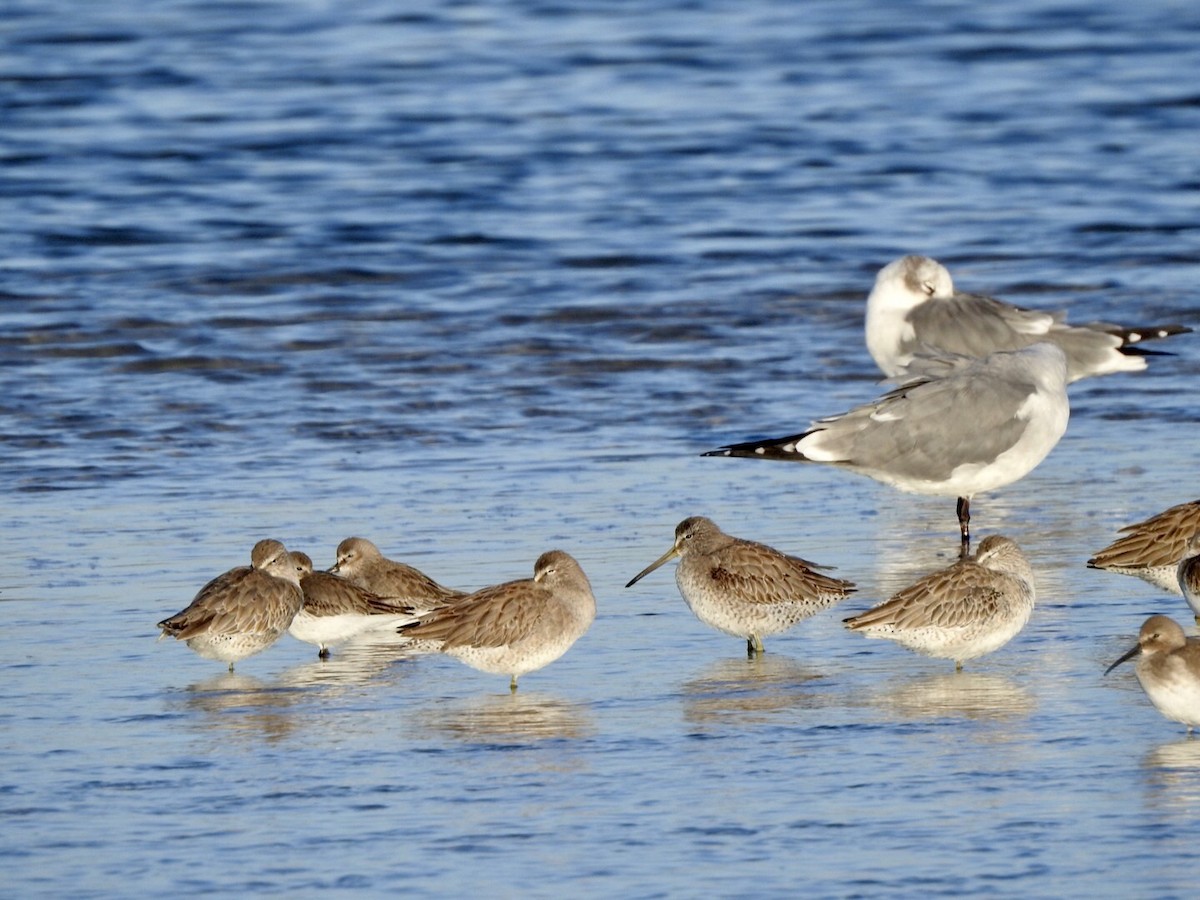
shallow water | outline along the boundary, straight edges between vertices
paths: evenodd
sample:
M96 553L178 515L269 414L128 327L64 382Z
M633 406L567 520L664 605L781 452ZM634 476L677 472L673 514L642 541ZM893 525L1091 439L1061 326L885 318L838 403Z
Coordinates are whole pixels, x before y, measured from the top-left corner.
M1032 476L974 504L976 534L1007 533L1025 547L1039 575L1039 608L1016 641L964 671L844 632L839 621L952 558L957 541L951 501L907 496L839 471L697 456L730 440L790 432L879 391L861 336L863 302L878 267L906 251L946 262L961 287L1090 319L1196 325L1200 14L1185 4L950 4L620 3L603 12L567 3L245 3L15 4L1 22L0 428L5 444L3 736L0 740L1 881L12 895L87 896L206 892L536 896L808 895L1191 896L1200 830L1200 744L1150 708L1127 667L1101 677L1151 611L1187 619L1183 601L1082 565L1125 524L1195 496L1196 336L1174 338L1147 372L1075 384L1068 435ZM598 621L570 653L508 694L506 681L441 658L402 659L386 648L342 649L326 662L290 638L228 673L154 633L210 576L245 562L256 539L273 535L327 566L344 536L356 534L462 589L527 576L541 551L561 546L582 561L600 602ZM770 641L761 659L691 618L665 569L626 591L621 585L668 547L676 521L707 514L728 530L834 566L860 588L848 602Z

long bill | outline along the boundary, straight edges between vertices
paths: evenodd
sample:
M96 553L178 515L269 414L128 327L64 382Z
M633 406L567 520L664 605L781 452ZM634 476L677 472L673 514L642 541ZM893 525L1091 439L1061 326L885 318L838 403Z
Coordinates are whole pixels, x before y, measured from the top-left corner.
M672 546L671 549L632 578L625 586L627 588L631 586L648 574L679 555L679 551L677 546Z
M1137 644L1128 651L1113 663L1106 669L1104 674L1106 675L1118 666L1138 654L1141 649L1140 644Z

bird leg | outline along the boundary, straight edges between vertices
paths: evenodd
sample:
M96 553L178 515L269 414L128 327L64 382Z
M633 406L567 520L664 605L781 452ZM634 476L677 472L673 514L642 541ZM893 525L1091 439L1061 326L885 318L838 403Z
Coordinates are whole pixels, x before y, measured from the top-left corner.
M518 688L517 679L516 675L512 675L510 683L510 692L515 694Z
M970 515L970 502L968 497L959 497L957 501L957 513L960 526L961 538L961 550L960 555L964 558L969 556L970 550L970 531L969 527Z
M764 652L764 646L760 638L756 635L751 634L747 640L747 654L748 658L752 658Z

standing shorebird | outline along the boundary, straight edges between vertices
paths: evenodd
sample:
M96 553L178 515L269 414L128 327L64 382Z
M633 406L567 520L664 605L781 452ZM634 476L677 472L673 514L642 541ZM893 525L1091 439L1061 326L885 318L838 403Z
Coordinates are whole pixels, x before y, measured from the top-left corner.
M323 660L330 656L330 648L367 632L386 629L393 633L396 626L415 617L413 608L403 601L384 599L338 575L313 570L312 559L306 554L294 550L291 554L304 597L304 605L291 622L287 632L299 640L316 645L319 649L318 656Z
M959 671L963 662L999 650L1023 629L1034 607L1036 593L1032 568L1015 541L993 534L982 540L974 557L961 559L947 568L931 573L870 610L845 620L846 627L870 638L886 638L922 655L954 660Z
M169 636L186 641L188 647L203 657L228 663L231 673L235 663L269 647L285 633L303 603L303 594L293 560L281 541L260 540L253 548L250 567L235 568L212 580L201 589L187 608L157 624L162 631L160 638Z
M1200 626L1200 532L1191 538L1185 551L1185 555L1177 567L1177 578L1179 588L1193 613L1196 623Z
M1126 327L1097 322L1078 327L1066 325L1064 313L1026 309L986 296L956 292L949 273L944 266L929 257L910 255L893 261L879 272L867 303L865 328L867 348L881 370L890 378L903 373L917 354L948 353L982 357L999 350L1016 350L1040 341L1052 341L1066 353L1069 383L1090 376L1146 369L1146 352L1140 350L1141 342L1192 331L1179 324L1141 327Z
M765 545L727 535L707 517L689 517L677 525L673 547L626 583L627 588L675 557L681 558L676 570L676 583L686 603L700 621L724 633L747 640L747 654L763 653L763 637L783 632L806 618L845 599L856 588L851 582L828 577L814 570L819 567L800 558L789 556Z
M935 357L914 361L912 374L897 387L873 402L815 422L807 432L780 438L734 444L702 455L771 459L833 464L908 492L956 497L963 556L969 552L970 498L1012 483L1027 475L1049 454L1065 432L1070 414L1066 390L1066 359L1060 347L1044 342L1016 351L996 352L982 359L963 357Z
M516 692L518 676L541 668L558 659L585 633L596 616L596 602L588 580L579 564L561 549L543 553L534 564L534 578L494 585L460 598L396 630L409 639L438 643L440 651L484 672L511 675L510 689Z
M1188 543L1200 532L1200 499L1171 507L1145 520L1120 528L1123 536L1095 554L1087 563L1088 567L1137 577L1168 592L1181 593L1177 568L1185 556Z
M1171 617L1155 615L1148 618L1141 627L1137 644L1107 668L1106 675L1122 663L1139 654L1135 674L1145 693L1157 710L1167 719L1185 724L1190 735L1194 727L1200 726L1200 638L1186 637L1182 628Z
M416 609L423 612L439 608L456 599L465 596L464 592L443 586L413 567L384 557L376 545L369 540L351 536L340 543L336 551L336 562L328 573L340 576L379 597L404 601Z

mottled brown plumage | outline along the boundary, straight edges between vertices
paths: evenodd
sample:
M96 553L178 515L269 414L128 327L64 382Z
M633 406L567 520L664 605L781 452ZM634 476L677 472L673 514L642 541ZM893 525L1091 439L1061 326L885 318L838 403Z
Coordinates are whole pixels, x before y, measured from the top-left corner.
M288 630L293 637L318 646L320 658L328 658L330 647L375 630L385 630L394 635L394 627L412 619L416 611L407 601L383 598L337 575L314 570L310 557L300 551L291 553L304 595L304 605L294 618Z
M227 662L232 672L235 662L267 648L285 632L303 603L303 596L292 558L281 542L269 539L260 541L253 548L250 567L238 567L212 580L201 589L187 608L158 624L163 636L170 636L187 642L189 647L203 657Z
M436 644L440 650L481 671L511 675L510 688L516 690L518 676L539 669L560 657L588 628L595 617L596 605L587 577L577 562L564 551L545 552L535 563L533 578L495 585L465 596L398 629L401 634L412 639Z
M1179 594L1181 590L1178 580L1177 566L1184 557L1188 542L1200 532L1200 499L1171 507L1145 520L1120 528L1123 536L1095 554L1087 563L1088 567L1135 576L1168 592Z
M803 619L842 600L855 589L851 582L829 577L814 570L820 567L803 559L784 554L766 545L730 536L707 517L689 517L676 526L673 548L629 581L626 588L675 557L681 558L676 571L677 585L687 605L702 622L725 633L747 640L748 653L763 651L762 637L783 632Z
M890 639L922 655L954 660L958 669L964 661L996 651L1019 633L1030 617L1036 597L1032 568L1018 546L1008 538L992 535L982 541L975 556L961 559L948 567L925 576L886 601L861 614L844 620L847 627L873 637Z
M329 571L383 598L405 601L421 611L436 609L457 598L465 596L464 592L445 587L411 566L385 558L375 544L363 538L351 537L342 541L337 548L335 564Z

